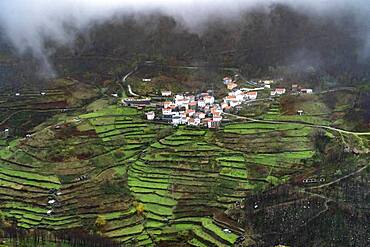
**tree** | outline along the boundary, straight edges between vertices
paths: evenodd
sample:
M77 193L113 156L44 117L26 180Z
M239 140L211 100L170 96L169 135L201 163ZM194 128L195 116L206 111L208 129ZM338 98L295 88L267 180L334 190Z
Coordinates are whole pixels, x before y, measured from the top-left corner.
M136 206L136 210L138 215L144 214L143 213L145 208L143 203L138 203Z
M106 219L102 216L100 215L99 215L96 220L95 223L95 225L99 228L100 228L104 227L107 223Z
M167 128L160 129L157 133L156 138L158 140L159 140L164 138L172 134L173 130L173 128L171 127Z

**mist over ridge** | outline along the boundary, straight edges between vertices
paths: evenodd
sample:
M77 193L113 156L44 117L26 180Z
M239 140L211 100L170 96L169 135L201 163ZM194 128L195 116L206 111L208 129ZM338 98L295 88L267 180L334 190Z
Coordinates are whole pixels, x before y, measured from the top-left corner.
M67 0L61 1L39 0L2 0L0 4L0 26L3 31L3 37L10 42L18 54L32 54L41 64L45 74L53 74L53 67L49 61L49 56L55 53L54 45L71 47L75 46L76 39L80 34L87 33L108 23L117 20L124 23L121 18L133 19L140 24L144 20L148 22L152 16L167 16L175 20L180 27L187 32L201 36L200 39L204 38L212 23L221 23L232 28L236 25L245 26L245 17L258 13L265 13L267 17L274 10L271 6L282 5L287 7L301 15L312 19L308 21L319 27L322 20L324 26L330 23L356 37L356 47L358 59L367 60L370 49L368 19L367 15L370 11L370 3L364 0L350 1L343 0L329 1L316 0L312 1L272 0L259 1L255 0L215 1L202 0L198 1L189 1L181 0L176 2L165 0L156 1L144 0L138 1L92 0ZM314 52L310 53L309 49L305 48L294 54L288 54L294 59L308 52L307 56L309 61L313 57L320 57ZM248 22L258 20L260 14L253 18L249 18ZM347 36L340 36L336 38L347 42ZM270 25L271 20L266 20L265 26ZM306 36L310 38L310 29ZM282 22L281 26L287 24ZM250 33L251 37L255 34ZM290 35L287 31L286 35Z

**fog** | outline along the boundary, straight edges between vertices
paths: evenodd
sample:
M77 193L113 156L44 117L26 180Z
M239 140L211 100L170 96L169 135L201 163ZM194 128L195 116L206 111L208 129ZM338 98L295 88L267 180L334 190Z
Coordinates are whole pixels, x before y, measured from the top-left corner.
M52 69L48 61L48 57L54 50L46 48L46 42L51 41L61 45L72 46L77 33L87 30L97 24L102 23L113 18L127 15L134 16L138 19L143 15L157 12L168 15L173 17L191 31L199 32L204 24L211 18L221 18L227 20L238 19L242 13L251 8L257 7L264 8L268 11L268 5L275 3L283 3L303 12L318 16L335 15L348 12L355 12L359 23L364 23L368 21L367 17L370 12L370 4L368 0L300 0L192 0L76 0L64 0L60 1L46 0L0 0L0 26L4 33L6 40L10 41L18 54L30 53L41 62L46 73L51 73ZM369 35L367 31L363 33L364 37ZM370 50L370 44L366 48Z

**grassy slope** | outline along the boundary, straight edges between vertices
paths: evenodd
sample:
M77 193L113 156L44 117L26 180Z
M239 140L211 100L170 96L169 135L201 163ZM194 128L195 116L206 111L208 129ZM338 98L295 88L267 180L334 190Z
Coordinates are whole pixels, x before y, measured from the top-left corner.
M133 109L110 106L81 116L79 121L71 119L59 129L52 127L36 133L32 138L13 143L1 149L0 176L0 183L2 187L0 209L8 219L16 219L19 227L26 228L40 227L53 230L83 226L100 231L104 235L125 243L133 243L143 245L166 241L170 242L185 241L194 246L229 246L234 243L237 237L236 233L227 234L213 221L214 213L223 212L252 192L266 189L288 181L290 177L308 168L303 161L313 156L312 145L309 136L312 129L299 124L265 124L245 123L231 124L216 132L181 128L158 139L158 133L168 127L164 125L155 125L142 120L141 113ZM103 217L106 222L102 227L93 226L98 216ZM57 196L49 194L52 187L63 193ZM51 206L46 202L53 197L59 203ZM51 216L46 215L48 210L54 211ZM138 205L143 205L142 209L138 210Z

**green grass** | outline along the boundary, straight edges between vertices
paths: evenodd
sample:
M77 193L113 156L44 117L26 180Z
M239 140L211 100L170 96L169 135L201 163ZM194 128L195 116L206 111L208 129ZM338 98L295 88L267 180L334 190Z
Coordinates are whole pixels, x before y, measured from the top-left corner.
M283 171L291 172L292 169L279 169L274 167L289 167L301 163L312 156L309 135L312 129L304 124L289 123L277 124L253 122L229 124L219 131L209 131L204 129L172 128L161 136L162 140L157 140L157 132L167 126L144 121L142 112L127 107L107 106L105 101L90 106L93 112L81 115L82 121L75 124L80 131L94 130L98 135L59 136L57 131L50 130L50 135L43 139L42 148L28 147L19 141L12 142L10 147L0 148L0 156L24 164L32 164L32 169L19 170L15 164L7 162L0 166L0 186L7 187L5 193L0 193L5 202L0 202L0 208L7 218L18 219L19 226L26 228L64 229L88 226L92 228L98 216L103 217L107 222L106 226L99 230L105 236L111 237L127 245L134 239L138 246L146 244L151 247L160 240L166 241L170 245L184 232L189 232L191 237L190 244L196 246L233 246L237 236L223 232L221 228L209 218L200 216L214 208L225 210L259 188L266 189L286 182L288 177ZM46 216L46 212L52 207L47 205L47 191L50 187L62 190L62 207L55 210L55 215ZM59 162L45 162L37 157L48 158L48 154L53 147L60 147L70 160ZM81 146L90 144L92 156L83 160L67 156ZM25 203L15 203L7 191L15 191L17 199L24 192ZM115 185L113 193L107 193L102 189L109 180ZM87 180L78 182L73 180L82 175L89 175ZM138 213L135 206L142 203L144 207L144 213ZM278 117L279 109L272 109L269 115ZM296 150L296 146L300 146L299 152L289 152ZM46 201L38 201L40 194ZM121 186L125 194L119 195ZM258 171L260 167L263 171L259 177ZM40 137L42 133L37 132L35 136Z
M202 227L194 227L192 230L195 235L200 238L206 241L212 245L213 246L222 247L226 247L227 245L222 243L215 239L210 235L207 233L203 231Z
M24 185L36 187L41 188L50 189L54 189L52 188L58 189L60 186L61 185L52 183L36 181L29 179L22 179L15 177L7 176L3 174L0 174L0 180L2 181L6 181L11 183L15 183L20 185Z
M282 121L287 121L302 122L310 124L319 125L329 125L332 123L331 122L322 117L306 115L298 116L300 115L268 115L263 119L267 120Z
M8 169L3 167L0 167L0 173L5 175L15 177L24 179L28 179L41 182L46 182L59 186L60 184L58 177L54 176L46 176L35 173L26 172L15 170Z
M194 238L190 240L189 239L188 243L193 246L198 247L205 247L209 246L207 245L195 238Z
M256 123L240 123L236 124L232 124L226 125L224 129L227 130L238 129L242 129L269 130L274 130L276 131L283 130L298 129L303 127L303 126L299 124L289 123L284 124Z
M127 116L131 116L138 115L139 113L136 109L127 107L118 107L113 105L96 112L80 115L80 118L85 119L97 118L107 116L123 116L121 115Z
M156 215L167 216L172 216L172 207L164 206L156 204L150 203L145 203L144 205L144 209L146 212L150 212L156 214Z
M247 157L247 161L250 162L264 165L269 166L278 166L285 167L293 163L300 163L302 159L308 159L312 157L314 153L314 151L300 151L298 152L289 152L274 154L268 154L248 155Z
M230 167L228 168L222 168L220 174L223 175L239 178L246 179L248 176L248 174L246 170L244 169L245 170L239 169L235 169Z
M172 199L167 197L163 197L155 194L140 194L136 193L135 196L137 199L138 200L144 203L152 203L166 206L171 207L175 206L177 202L176 201Z
M41 214L46 215L46 214L48 210L47 208L36 207L32 207L24 203L23 203L11 202L13 203L8 203L0 204L0 208L1 208L5 210L17 210L16 212L22 212L22 216L24 214ZM16 211L12 211L14 212Z
M130 208L129 210L121 212L122 211L111 212L113 213L100 214L104 219L108 220L112 220L119 219L126 216L133 215L136 211L136 209L134 208Z
M121 237L123 236L139 234L143 232L144 228L144 226L140 224L130 227L126 227L121 229L116 230L106 233L107 236L113 238Z
M217 236L230 243L231 246L237 240L238 236L232 233L226 233L222 231L223 230L213 223L212 219L208 218L203 218L202 221L202 226L208 230L212 232Z
M202 130L192 130L182 129L178 129L180 130L176 131L175 135L178 136L204 136L206 133L206 131Z

